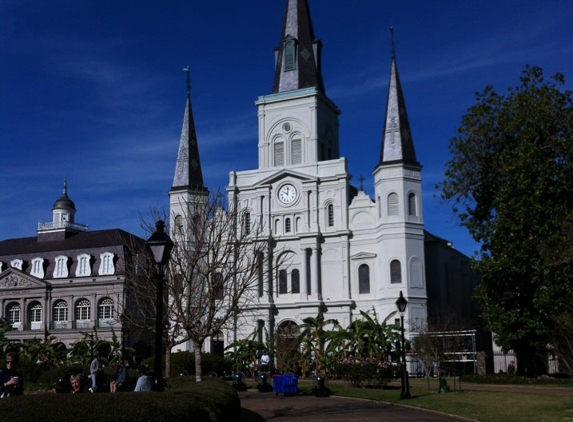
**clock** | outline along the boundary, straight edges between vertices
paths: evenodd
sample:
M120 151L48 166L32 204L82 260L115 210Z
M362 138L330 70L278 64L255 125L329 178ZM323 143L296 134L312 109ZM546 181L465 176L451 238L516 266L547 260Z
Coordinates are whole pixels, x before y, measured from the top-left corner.
M296 199L298 193L296 187L291 184L286 184L282 186L281 187L278 192L278 199L284 204L289 204L293 203Z

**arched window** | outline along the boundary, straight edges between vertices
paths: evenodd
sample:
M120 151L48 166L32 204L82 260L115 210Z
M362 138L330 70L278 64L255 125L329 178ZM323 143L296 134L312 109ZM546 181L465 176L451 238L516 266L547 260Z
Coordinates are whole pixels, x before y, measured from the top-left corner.
M258 292L260 298L264 295L264 254L261 252L259 252L257 258L257 265L258 287Z
M42 316L43 310L42 305L38 302L33 302L30 306L28 310L28 320L30 323L30 329L35 330L43 329L42 324L43 319Z
M22 321L22 313L21 315L22 310L21 305L17 303L11 303L7 308L7 313L8 319L11 324L20 324Z
M408 210L409 216L417 216L416 196L414 193L410 193L408 197Z
M291 220L291 219L287 217L285 220L285 233L290 233L292 229Z
M328 225L329 227L333 227L334 225L334 208L333 204L329 204L327 208L327 210L328 216L327 214L328 221Z
M54 322L67 322L68 318L68 305L66 301L62 300L59 300L54 303L53 308L53 318L52 318ZM58 328L60 327L56 327L54 328Z
M358 270L359 282L359 293L362 294L369 294L370 292L370 280L369 267L367 264L363 264L361 265L360 265Z
M390 264L391 279L391 283L396 284L396 283L400 283L402 282L401 271L401 266L400 261L396 260L392 260Z
M244 232L245 234L249 234L251 230L250 212L244 212L243 219L243 226Z
M388 216L398 216L399 214L399 201L398 194L393 192L388 195L387 200Z
M291 274L291 292L294 293L300 293L300 274L298 269L294 269Z
M302 163L302 143L301 139L292 139L291 144L291 164L298 164Z
M220 300L224 299L224 279L223 275L219 272L218 272L214 274L213 283L213 291L214 299L216 299Z
M174 229L175 235L183 235L184 233L184 220L182 215L177 215L174 220L174 225L175 225Z
M113 301L111 298L105 298L100 301L98 308L98 319L101 320L109 320L114 318Z
M282 142L278 142L274 143L274 165L277 166L283 166L284 164L284 143Z
M292 321L283 321L277 328L277 338L276 343L278 350L285 351L297 351L299 347L299 343L298 339L300 335L300 330L297 324Z
M283 269L279 271L279 294L286 294L288 290L287 271Z
M89 327L90 320L91 316L91 308L90 302L86 299L81 299L76 303L75 310L75 322L77 328L85 328Z

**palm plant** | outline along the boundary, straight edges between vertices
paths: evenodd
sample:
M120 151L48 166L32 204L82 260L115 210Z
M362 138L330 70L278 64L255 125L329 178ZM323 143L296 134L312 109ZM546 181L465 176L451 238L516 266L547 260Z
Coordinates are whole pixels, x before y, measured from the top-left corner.
M326 333L325 327L330 326L337 329L341 327L337 319L325 319L323 310L321 307L316 317L306 317L300 327L300 333L298 339L302 349L302 355L307 359L310 357L314 362L317 374L325 369L325 357L326 345L329 337Z
M252 376L254 367L258 357L265 348L264 344L254 339L253 337L248 338L235 341L227 346L225 356L231 361L233 370L235 370L244 372L248 376Z

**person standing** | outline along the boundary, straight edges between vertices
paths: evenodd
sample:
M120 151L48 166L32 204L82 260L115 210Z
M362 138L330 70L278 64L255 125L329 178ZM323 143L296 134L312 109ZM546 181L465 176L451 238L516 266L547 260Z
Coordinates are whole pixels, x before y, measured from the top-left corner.
M100 363L98 359L98 355L96 354L90 365L90 370L91 384L90 392L94 393L95 392L97 391L97 376L101 368Z
M270 358L268 354L267 350L264 350L261 356L260 361L260 372L268 372L268 368L270 363Z
M16 370L16 366L18 363L19 357L17 353L13 352L8 352L5 357L5 363L4 367L0 372L0 398L4 398L13 395L23 395L23 390L24 380L21 373Z

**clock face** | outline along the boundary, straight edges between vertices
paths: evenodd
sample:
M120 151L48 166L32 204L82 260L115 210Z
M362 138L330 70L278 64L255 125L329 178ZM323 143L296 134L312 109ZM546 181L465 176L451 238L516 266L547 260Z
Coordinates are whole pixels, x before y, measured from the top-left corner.
M279 189L278 194L278 198L282 203L287 204L293 203L296 200L297 196L297 190L293 185L289 184L285 184Z

